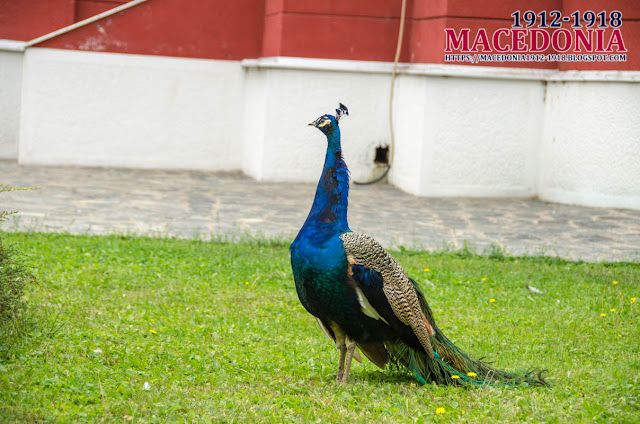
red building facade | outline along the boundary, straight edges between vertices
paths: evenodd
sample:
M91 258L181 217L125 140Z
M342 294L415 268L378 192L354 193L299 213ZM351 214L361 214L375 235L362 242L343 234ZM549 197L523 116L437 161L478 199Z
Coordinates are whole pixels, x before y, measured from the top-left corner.
M279 56L370 61L393 61L396 49L402 0L329 0L320 2L307 0L242 0L226 1L178 0L149 0L129 9L38 44L39 47L165 56L230 60ZM536 68L566 70L640 70L640 1L620 0L608 2L585 0L536 0L518 8L513 2L461 0L407 0L403 47L399 62ZM28 2L0 0L0 39L28 41L126 3L122 0L32 0ZM445 47L453 41L477 42L475 52L457 50L452 53L499 53L504 50L517 51L519 45L527 50L537 35L530 29L547 32L550 39L555 32L563 54L626 53L625 61L499 61L475 63L446 60ZM560 28L542 28L539 15L535 24L512 33L515 11L522 15L529 9L536 13L558 11L562 19ZM605 13L602 27L584 20L584 12ZM620 11L621 24L615 28L610 24L612 11ZM481 31L493 45L494 36L502 48L491 45L488 52ZM558 46L551 43L543 53L557 53ZM573 25L576 11L579 17L579 29Z

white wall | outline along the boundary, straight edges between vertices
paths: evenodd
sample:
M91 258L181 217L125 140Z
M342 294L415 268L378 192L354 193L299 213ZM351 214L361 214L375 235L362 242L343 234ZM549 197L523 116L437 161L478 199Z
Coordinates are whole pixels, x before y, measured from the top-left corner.
M399 81L400 88L396 102L399 106L396 116L398 141L390 181L417 195L424 196L469 196L473 197L504 196L531 196L536 194L537 148L542 126L544 98L544 83L539 81L468 78L448 78L437 76L400 76Z
M389 144L389 93L391 64L385 63L292 58L269 58L236 62L28 48L24 56L19 151L20 163L218 170L241 170L259 180L284 181L317 181L326 148L324 135L306 124L324 113L332 113L340 101L350 108L350 116L341 122L344 154L354 179L365 182L383 171L373 165L375 147ZM404 190L422 196L539 196L545 200L598 206L640 208L640 72L574 72L439 65L402 65L396 84L394 116L395 126L394 162L388 181ZM7 124L0 127L0 157L16 157L17 120L20 53L1 52L0 75L9 75L0 85L3 94L0 98L0 116Z
M247 70L247 89L245 93L244 142L245 150L243 172L260 180L317 182L326 150L326 138L321 132L307 124L325 113L334 114L339 102L345 103L350 111L350 116L341 121L341 128L343 152L354 180L368 180L381 171L372 168L376 145L389 144L388 113L388 101L380 101L380 91L388 91L388 77L378 74L341 73L328 71L303 71L292 69L269 69L253 68Z
M389 181L403 190L422 196L536 197L559 202L599 206L640 208L638 199L640 175L640 72L561 72L549 70L492 68L439 65L403 65L397 80L394 115L395 133L394 159ZM389 144L389 63L290 58L267 58L245 62L248 84L245 93L245 151L244 172L259 179L303 181L316 181L324 153L324 137L317 131L299 125L332 110L338 100L347 104L352 114L341 123L345 156L355 180L367 180L380 172L372 164L375 146Z
M23 57L23 52L7 51L0 50L0 159L17 159L18 153L21 101Z
M218 170L241 169L242 70L239 62L204 60L30 48L26 51L19 159L21 163L152 168L176 168Z
M632 82L609 83L605 82L549 82L545 109L545 125L544 134L540 142L539 194L542 199L558 202L586 205L640 209L640 84Z

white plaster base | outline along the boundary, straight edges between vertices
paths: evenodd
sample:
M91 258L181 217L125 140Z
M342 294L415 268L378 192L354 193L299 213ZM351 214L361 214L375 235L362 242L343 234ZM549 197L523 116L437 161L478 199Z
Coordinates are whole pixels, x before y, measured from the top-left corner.
M404 65L399 66L394 112L395 142L390 182L402 189L420 196L539 197L546 200L587 205L640 209L639 193L640 169L640 84L640 72L590 71L568 71L471 67L443 65ZM379 172L372 163L375 146L389 144L389 88L391 64L385 63L293 58L266 58L243 61L248 73L245 97L245 151L244 171L259 179L315 181L322 163L324 143L305 144L312 136L296 125L333 109L338 100L348 105L352 114L341 123L345 156L355 180L365 180ZM324 141L319 132L315 137Z
M614 207L640 209L640 83L568 82L553 82L548 85L545 109L545 129L540 142L539 195L542 199L557 202L603 207Z
M324 71L303 71L287 69L247 69L247 82L245 94L244 139L244 172L260 180L316 182L321 171L326 149L326 138L320 131L306 124L326 113L334 114L340 101L350 109L350 115L340 122L343 152L354 180L368 180L382 172L373 166L376 146L389 144L388 103L380 93L389 93L389 79L384 75L328 72Z
M142 168L173 168L215 170L236 170L241 168L242 69L239 62L205 60L31 48L26 50L19 161L25 164L49 164L95 166L116 166Z
M22 80L23 56L22 52L0 50L0 158L5 159L16 159L18 155L19 135L21 103Z
M401 76L398 80L399 87L396 102L396 147L390 181L410 192L420 196L455 196L478 197L512 196L523 197L536 195L537 144L541 134L544 98L544 83L539 81L456 78L447 78L436 76Z
M324 135L306 124L324 113L333 113L339 101L349 106L350 116L341 122L344 154L355 180L362 181L376 177L383 170L373 164L376 146L390 144L389 112L390 64L386 63L290 58L273 58L235 62L28 48L24 56L19 151L20 163L40 164L219 170L241 170L259 180L305 182L318 180L326 147ZM586 205L640 209L640 150L640 72L566 72L435 65L402 65L396 83L394 115L395 139L390 183L419 196L539 196L545 200ZM15 62L1 62L0 75L11 75L12 83L1 82L2 93L15 93L0 97L0 113L7 123L0 133L0 157L15 157L17 131L15 110L21 109L13 84L18 86L19 53L0 52Z
M544 83L536 81L474 79L403 75L397 79L395 120L396 138L390 182L407 191L422 196L531 196L535 194L536 144L540 137L543 107ZM386 74L304 70L273 68L250 68L247 72L247 82L245 94L244 151L244 172L258 179L285 181L317 181L322 165L326 143L324 136L316 129L305 125L324 113L332 113L340 101L349 107L350 115L341 121L343 151L354 181L369 181L384 171L374 164L375 147L390 145L389 102L390 77Z

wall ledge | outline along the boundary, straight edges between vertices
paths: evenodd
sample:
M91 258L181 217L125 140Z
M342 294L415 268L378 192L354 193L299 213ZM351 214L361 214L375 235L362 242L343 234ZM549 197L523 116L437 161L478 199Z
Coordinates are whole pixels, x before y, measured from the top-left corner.
M397 68L398 75L414 75L471 78L522 80L561 82L575 81L584 82L640 82L640 71L563 71L542 69L493 67L440 64L420 64L400 63ZM318 71L345 72L388 74L393 72L393 63L389 62L361 61L311 58L287 57L266 57L255 59L245 59L240 62L244 69L288 69Z
M13 40L1 39L0 40L0 51L11 51L22 52L24 51L26 46L26 42Z

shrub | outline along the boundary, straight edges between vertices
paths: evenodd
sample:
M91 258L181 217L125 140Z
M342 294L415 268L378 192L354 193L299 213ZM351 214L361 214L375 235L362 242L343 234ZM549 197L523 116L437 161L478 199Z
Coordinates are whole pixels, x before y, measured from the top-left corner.
M24 298L24 290L28 283L32 282L34 278L17 258L17 253L13 246L6 246L1 238L0 241L0 327L10 321L20 319L25 306Z
M22 263L14 246L7 246L0 236L0 351L4 350L11 345L10 340L14 336L20 334L23 327L24 314L26 310L26 302L24 298L25 290L29 284L36 280L30 273L26 266ZM0 211L0 221L6 220L8 216L16 212ZM17 190L6 185L0 187L0 193Z

